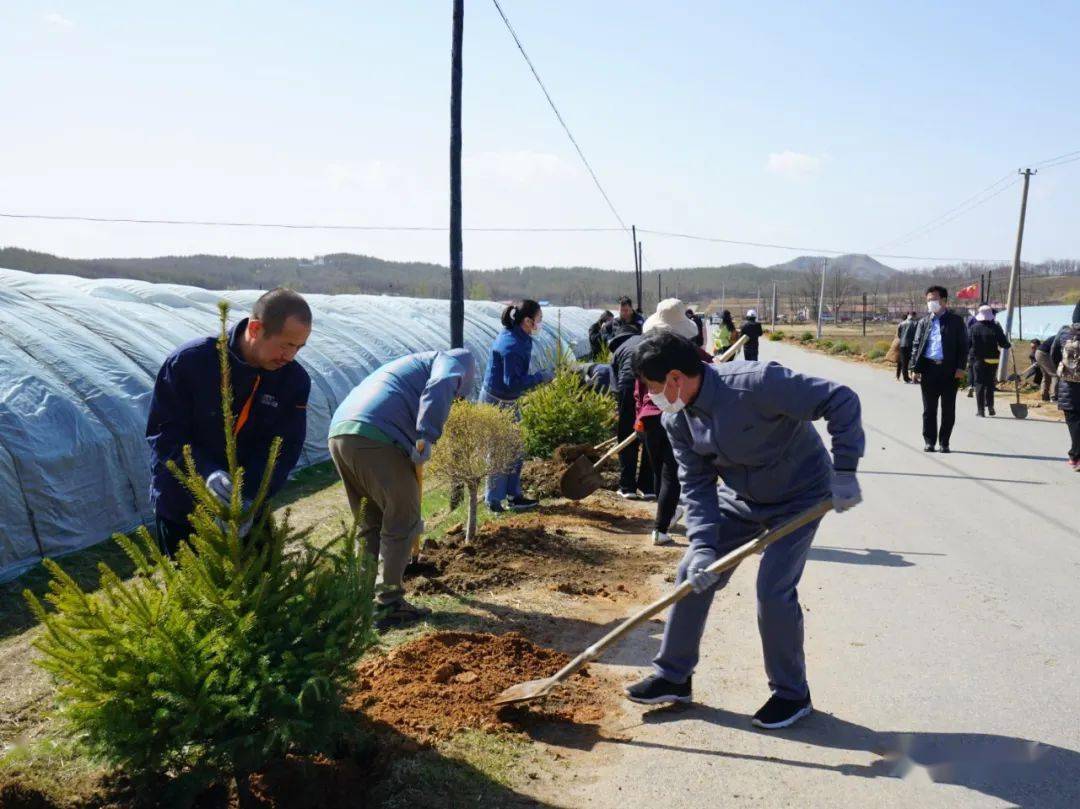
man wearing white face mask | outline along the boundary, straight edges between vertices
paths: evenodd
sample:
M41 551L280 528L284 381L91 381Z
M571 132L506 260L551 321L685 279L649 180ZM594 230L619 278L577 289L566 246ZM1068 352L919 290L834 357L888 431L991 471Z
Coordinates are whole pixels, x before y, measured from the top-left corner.
M928 315L920 320L916 328L911 357L911 366L915 381L921 385L923 404L923 434L926 452L934 452L936 443L944 454L950 452L950 441L955 419L955 409L958 383L965 375L969 348L967 327L963 318L948 309L948 292L943 286L933 285L926 290ZM941 410L940 428L938 422L938 403Z
M703 363L692 343L666 330L643 340L634 351L634 371L649 389L653 402L666 414L662 417L678 466L690 546L678 569L676 582L690 581L695 591L671 608L659 653L653 662L654 674L626 689L631 701L650 704L691 701L691 677L699 657L700 640L715 591L724 586L732 573L711 574L705 569L717 559L771 527L829 498L838 512L862 501L855 471L864 448L860 401L851 389L825 380L797 374L775 363L733 362L718 366ZM796 589L817 527L817 520L773 544L764 551L757 576L758 621L771 697L752 719L756 726L772 730L789 726L812 711L803 650L803 622ZM811 421L825 418L832 441L831 459Z

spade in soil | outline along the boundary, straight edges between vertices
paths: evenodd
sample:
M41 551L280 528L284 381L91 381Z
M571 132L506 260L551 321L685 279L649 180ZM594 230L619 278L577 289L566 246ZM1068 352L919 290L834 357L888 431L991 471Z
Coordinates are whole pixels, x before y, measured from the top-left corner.
M593 465L585 454L580 456L562 473L559 484L560 490L564 497L574 500L580 500L602 487L604 482L598 470L606 460L626 448L633 442L638 440L637 433L632 433L607 452Z
M685 581L675 589L652 603L622 623L609 633L587 648L552 676L516 684L504 690L493 702L497 705L522 704L543 698L631 631L669 606L683 599L693 591L690 581ZM735 567L744 559L753 554L762 552L767 546L809 523L822 518L832 507L832 501L823 501L780 525L768 530L717 560L706 569L710 573L720 573Z

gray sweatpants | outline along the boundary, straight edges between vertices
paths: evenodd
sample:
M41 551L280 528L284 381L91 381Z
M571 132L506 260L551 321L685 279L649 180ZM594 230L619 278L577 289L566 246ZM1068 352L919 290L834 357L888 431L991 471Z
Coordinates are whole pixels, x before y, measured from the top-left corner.
M414 464L401 449L357 435L341 435L328 440L331 457L344 485L352 513L356 515L363 504L364 511L360 526L361 535L365 538L369 552L382 560L381 581L377 601L383 604L392 603L403 597L403 573L410 560L412 540L423 531L420 490Z
M808 696L803 645L803 619L797 591L809 549L819 524L819 519L767 547L762 556L757 575L757 603L758 623L769 686L774 694L785 699L800 700ZM692 674L699 660L699 647L714 594L726 585L733 571L728 571L715 587L704 593L692 593L672 607L667 620L659 653L653 662L656 673L671 681L682 683ZM819 491L795 501L781 504L760 504L741 499L733 491L721 485L718 492L723 519L719 529L719 555L723 555L755 537L766 527L772 527L827 498L828 490ZM687 551L678 568L676 583L682 584L693 552Z

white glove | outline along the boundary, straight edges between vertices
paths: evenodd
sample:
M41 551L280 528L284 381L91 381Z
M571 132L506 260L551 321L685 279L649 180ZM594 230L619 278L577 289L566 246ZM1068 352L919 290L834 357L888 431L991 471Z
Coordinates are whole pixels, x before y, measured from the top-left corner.
M842 512L859 504L862 500L861 491L854 471L840 471L834 470L832 475L831 490L834 509L838 512Z
M686 578L696 593L702 593L714 587L720 580L722 574L706 572L707 567L717 560L716 552L708 548L704 548L696 551L687 568Z
M224 470L218 470L213 472L206 478L205 483L212 494L214 494L223 505L228 506L231 501L233 487L233 483L229 475Z
M424 464L430 459L432 451L432 443L421 438L417 440L410 454L412 462L416 465Z

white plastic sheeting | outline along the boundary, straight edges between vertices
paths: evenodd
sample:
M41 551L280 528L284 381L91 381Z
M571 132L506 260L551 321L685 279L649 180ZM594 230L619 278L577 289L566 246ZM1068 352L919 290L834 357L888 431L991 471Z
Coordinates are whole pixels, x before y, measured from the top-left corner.
M117 279L98 280L0 269L0 581L14 576L46 555L55 556L81 549L152 519L148 496L149 456L144 433L154 380L162 362L175 347L191 339L218 333L218 301L223 298L232 305L230 323L246 316L261 291L210 291L193 287ZM449 347L449 303L441 300L355 295L306 295L316 318L312 336L298 358L312 378L306 439L300 466L326 461L329 420L338 404L372 369L407 353ZM587 329L600 313L576 308L546 307L544 328L533 351L533 371L550 363L559 323L566 346L580 358L589 352ZM480 384L491 344L500 330L500 303L465 302L465 344L477 358Z
M1014 312L1013 321L1011 325L1011 337L1015 339L1021 337L1028 340L1037 339L1043 339L1053 336L1065 325L1071 321L1074 305L1046 305L1044 306L1026 306ZM996 317L997 321L1004 327L1005 323L1005 312L999 312Z

